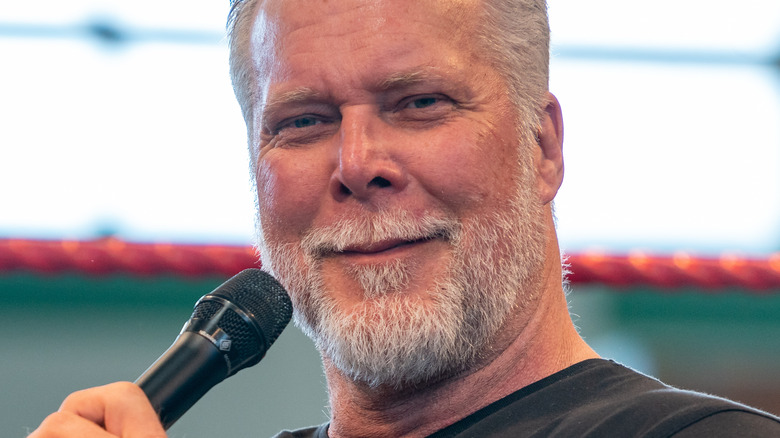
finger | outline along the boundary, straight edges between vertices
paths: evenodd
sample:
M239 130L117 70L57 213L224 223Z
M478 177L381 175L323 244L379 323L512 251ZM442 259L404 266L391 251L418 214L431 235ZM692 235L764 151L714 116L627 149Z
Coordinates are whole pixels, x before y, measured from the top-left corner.
M69 412L55 412L47 417L36 430L31 433L27 438L116 438L100 426L91 421Z
M147 438L167 436L160 423L157 415L143 391L135 384L128 382L119 382L74 393L64 400L59 412L75 414L105 428L107 432L123 438L142 437Z

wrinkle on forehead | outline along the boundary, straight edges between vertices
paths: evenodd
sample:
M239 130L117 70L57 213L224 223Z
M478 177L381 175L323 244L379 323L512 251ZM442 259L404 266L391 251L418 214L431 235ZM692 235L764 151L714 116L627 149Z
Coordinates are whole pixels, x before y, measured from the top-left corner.
M256 14L255 21L252 31L252 57L256 64L273 64L272 55L279 56L280 46L295 33L300 32L311 35L317 35L319 39L331 37L336 44L353 43L361 41L341 37L350 33L349 23L358 24L357 30L388 34L388 40L403 39L405 31L413 21L425 21L430 26L430 16L438 16L435 27L439 27L441 32L453 37L466 33L471 37L474 33L463 29L476 26L474 6L482 0L259 0L255 11L248 11ZM342 47L342 49L353 50L360 47ZM339 50L336 45L332 50Z

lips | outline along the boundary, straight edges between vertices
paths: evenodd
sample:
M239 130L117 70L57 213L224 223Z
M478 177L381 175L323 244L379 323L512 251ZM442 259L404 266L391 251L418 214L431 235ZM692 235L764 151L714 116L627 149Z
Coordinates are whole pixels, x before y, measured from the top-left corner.
M411 240L413 241L406 240L395 239L376 242L366 245L357 245L345 247L342 253L349 254L374 254L390 250L400 246L421 242L428 239Z
M368 232L360 230L356 227L342 224L312 231L303 236L302 245L307 254L314 259L321 259L339 256L367 256L377 256L396 252L408 248L414 248L432 241L451 241L457 232L457 224L451 221L428 219L424 224L414 227L410 226L402 227L394 223L389 225L385 224L374 225L370 228L382 230L381 233L373 231Z

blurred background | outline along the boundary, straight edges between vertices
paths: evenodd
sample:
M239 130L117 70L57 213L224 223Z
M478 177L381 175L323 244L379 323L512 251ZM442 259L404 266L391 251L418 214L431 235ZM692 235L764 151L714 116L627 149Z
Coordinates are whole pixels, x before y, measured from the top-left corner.
M229 3L198 0L72 0L67 2L43 1L0 3L0 241L114 239L131 242L250 246L253 218L244 125L230 86L224 25ZM566 177L556 204L561 245L571 254L688 254L694 257L743 257L778 261L780 239L780 2L752 0L739 2L686 0L645 2L549 0L553 35L551 89L562 103L566 125ZM0 339L0 426L3 436L24 437L73 390L120 380L133 380L171 343L198 298L226 279L220 275L41 272L32 268L0 269L0 303L7 334ZM693 286L673 288L577 283L570 294L572 311L584 337L602 354L681 387L724 395L780 414L780 291L734 286L714 289ZM258 367L243 371L213 390L169 431L172 437L269 436L278 430L325 422L327 401L318 355L296 328L289 328Z

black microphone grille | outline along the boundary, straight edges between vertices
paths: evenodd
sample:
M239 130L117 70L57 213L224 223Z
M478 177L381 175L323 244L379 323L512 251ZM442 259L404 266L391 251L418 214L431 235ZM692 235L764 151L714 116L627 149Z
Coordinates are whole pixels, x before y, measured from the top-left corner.
M246 367L252 366L259 362L290 321L292 313L292 305L289 297L283 287L270 275L258 269L246 269L228 280L197 302L191 318L182 331L198 332L212 340L219 347L228 363L228 376Z
M292 314L292 306L289 296L280 283L269 274L259 269L245 269L218 287L208 295L221 297L235 305L251 317L261 330L269 346L275 341L290 321Z

